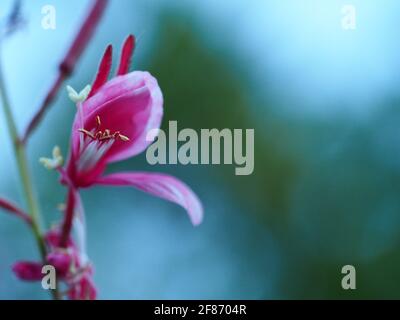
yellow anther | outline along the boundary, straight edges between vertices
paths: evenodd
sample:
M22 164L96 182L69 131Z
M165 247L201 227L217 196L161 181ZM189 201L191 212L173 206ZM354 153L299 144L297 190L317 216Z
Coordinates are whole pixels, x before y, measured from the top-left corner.
M115 138L113 136L109 135L103 135L98 139L101 141L110 139Z
M118 134L119 138L123 141L126 142L131 140L126 136L121 134Z
M104 130L104 132L100 130L99 129L101 125L101 120L100 116L97 115L95 119L96 121L96 128L93 133L93 129L92 132L85 129L83 128L77 130L94 140L104 141L105 140L111 139L115 139L119 138L120 140L125 142L130 140L127 136L123 135L118 131L111 133L111 130L107 129Z
M88 136L92 138L92 139L96 139L95 135L92 134L92 133L85 129L82 128L77 130L82 133L83 133Z

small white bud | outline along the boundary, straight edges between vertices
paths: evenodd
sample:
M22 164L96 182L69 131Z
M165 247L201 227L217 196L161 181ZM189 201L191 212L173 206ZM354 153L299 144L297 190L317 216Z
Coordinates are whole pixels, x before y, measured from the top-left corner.
M83 90L81 90L80 94L79 92L79 96L84 100L81 101L85 101L87 98L91 90L91 85L86 85L88 86L85 86Z
M78 95L77 91L70 86L68 86L66 87L68 94L69 98L75 103L77 103L82 102L86 100L91 90L91 86L89 85L87 85L83 90L82 89Z
M69 98L74 102L76 103L77 102L78 94L72 87L68 85L66 88L68 93Z
M53 158L47 158L43 157L39 159L39 161L46 169L51 170L56 169L62 166L63 164L63 157L62 157L60 148L57 146L56 145L53 149L52 156L53 154Z

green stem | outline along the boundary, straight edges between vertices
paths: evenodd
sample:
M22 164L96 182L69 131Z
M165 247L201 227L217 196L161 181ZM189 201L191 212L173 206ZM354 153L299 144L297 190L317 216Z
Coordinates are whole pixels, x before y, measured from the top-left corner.
M42 260L44 260L46 256L46 249L42 234L42 228L40 212L39 211L36 197L34 192L27 162L26 151L24 145L23 145L17 141L15 147L14 147L19 171L24 192L28 207L28 212L30 213L32 220L32 230L38 245Z
M28 164L25 145L20 141L16 125L12 113L7 93L5 87L1 63L0 60L0 98L2 103L7 125L12 142L22 185L28 208L28 211L32 219L32 230L43 262L46 263L46 247L42 232L42 226L41 217L36 196L34 190ZM51 291L54 299L59 299L59 293L57 289Z

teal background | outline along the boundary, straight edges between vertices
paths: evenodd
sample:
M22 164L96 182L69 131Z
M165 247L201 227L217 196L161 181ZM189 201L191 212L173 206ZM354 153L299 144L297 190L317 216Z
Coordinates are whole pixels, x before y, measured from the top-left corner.
M399 298L400 262L400 95L400 43L398 38L400 3L394 0L353 0L357 13L357 30L347 31L341 28L341 8L350 1L322 0L211 1L113 0L96 34L68 83L78 89L91 82L104 49L109 42L118 48L130 32L139 38L132 68L150 71L158 80L165 98L164 129L170 120L177 120L179 128L255 128L255 170L252 176L234 176L234 166L150 166L143 155L110 167L110 171L129 170L147 170L171 173L185 181L197 192L205 207L205 221L199 228L193 228L181 208L129 188L94 188L83 192L88 224L88 252L96 268L95 279L101 299L305 299ZM89 1L32 0L24 3L25 27L4 44L2 53L6 79L18 127L22 129L35 111L55 76L57 66L84 16ZM64 200L65 191L58 183L57 175L42 168L38 157L49 155L56 143L67 153L74 108L63 90L31 142L28 152L47 226L61 218L56 205ZM13 276L10 267L16 260L37 259L38 253L28 229L14 217L0 213L0 299L48 299L48 294L37 284L22 283ZM23 204L18 177L2 112L0 118L0 194ZM357 272L357 290L347 292L341 288L341 267L348 264L355 265ZM41 7L52 3L57 9L57 30L50 31L41 29ZM5 17L13 1L1 0L0 19Z

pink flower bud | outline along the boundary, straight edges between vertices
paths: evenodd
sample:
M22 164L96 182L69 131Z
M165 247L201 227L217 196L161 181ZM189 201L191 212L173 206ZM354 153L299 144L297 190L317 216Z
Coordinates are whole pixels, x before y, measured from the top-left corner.
M57 272L60 277L65 277L68 273L70 269L72 261L72 259L70 255L66 252L63 252L59 251L57 252L53 252L47 255L47 262L55 268Z
M41 280L43 276L41 271L42 269L42 265L41 263L33 262L28 262L22 261L14 264L12 268L13 271L19 279L27 281L39 281Z

